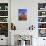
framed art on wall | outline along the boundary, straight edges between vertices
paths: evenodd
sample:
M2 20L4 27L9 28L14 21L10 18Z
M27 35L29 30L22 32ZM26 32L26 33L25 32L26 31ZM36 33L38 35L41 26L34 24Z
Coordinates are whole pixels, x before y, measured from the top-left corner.
M27 20L27 9L18 9L18 20L25 21L23 20Z
M39 29L39 37L46 37L46 29Z

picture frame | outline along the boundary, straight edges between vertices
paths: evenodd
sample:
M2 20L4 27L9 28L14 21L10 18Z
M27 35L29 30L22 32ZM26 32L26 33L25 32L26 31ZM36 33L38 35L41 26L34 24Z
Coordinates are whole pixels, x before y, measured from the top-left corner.
M18 9L18 20L21 21L26 21L27 19L27 9Z

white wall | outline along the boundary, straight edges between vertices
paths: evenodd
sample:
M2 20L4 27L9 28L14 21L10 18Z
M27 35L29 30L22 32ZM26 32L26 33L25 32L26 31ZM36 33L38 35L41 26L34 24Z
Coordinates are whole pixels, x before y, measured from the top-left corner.
M37 16L36 15L38 14L36 12L37 12L37 2L31 0L26 0L25 2L24 0L20 0L18 1L18 0L13 0L11 1L11 19L12 21L11 22L13 22L16 25L16 28L17 30L28 30L30 25L31 26L32 24L35 23L34 25L36 26L36 23L37 23ZM26 8L27 9L27 21L20 21L18 20L18 9L20 9L20 8ZM36 19L35 18L36 18ZM34 20L34 21L33 21ZM35 20L36 20L36 21Z
M34 33L33 33L33 36L34 38L33 38L33 46L42 46L40 44L43 44L43 38L38 38L38 30L37 27L38 27L38 18L37 18L38 17L38 3L46 3L46 0L11 0L11 22L14 23L15 26L16 26L16 29L18 29L16 30L17 31L17 30L28 30L29 26L33 24L35 26L35 30L33 31ZM28 18L27 18L27 21L20 21L18 20L18 10L19 8L27 8L27 11L28 11L27 16ZM19 31L18 31L19 32ZM25 33L26 33L26 32ZM39 43L39 44L38 43ZM43 46L43 45L42 45Z
M37 26L37 23L38 21L37 21L37 9L38 9L38 4L37 4L37 0L36 1L34 0L34 1L33 0L20 0L18 1L18 0L11 0L11 22L13 22L16 25L16 28L18 29L16 30L17 31L17 30L23 30L23 33L25 30L28 30L29 26L31 26L32 24L35 26L35 29L33 34L34 36L38 36L37 34L38 34L37 28L38 26ZM18 20L18 10L19 8L27 8L28 13L27 13L28 15L27 16L28 18L27 18L27 21L20 21ZM33 44L37 44L37 42L35 43L35 38L33 39L34 42L33 42ZM19 33L20 31L18 31ZM26 32L25 32L26 33ZM29 33L30 34L30 33ZM37 40L36 41L37 41Z
M20 1L16 0L11 0L11 22L15 24L13 25L15 25L17 30L25 30L29 29L29 25L30 26L33 24L36 28L37 30L38 25L37 27L38 23L37 25L38 21L38 17L37 19L38 11L38 1L40 3L41 2L45 2L46 0L45 1L43 0L44 1L40 0L39 1L37 0L18 0ZM18 18L18 9L20 9L21 8L26 8L27 10L27 21L19 21Z

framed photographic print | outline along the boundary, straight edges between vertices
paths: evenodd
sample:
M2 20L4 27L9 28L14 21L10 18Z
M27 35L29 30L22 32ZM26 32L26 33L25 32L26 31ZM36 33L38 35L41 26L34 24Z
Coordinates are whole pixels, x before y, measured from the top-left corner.
M0 23L0 35L5 35L5 37L8 37L8 23Z
M0 17L0 22L8 22L8 17Z
M25 21L23 20L27 20L27 9L18 9L18 20Z
M39 37L46 37L46 29L39 29Z

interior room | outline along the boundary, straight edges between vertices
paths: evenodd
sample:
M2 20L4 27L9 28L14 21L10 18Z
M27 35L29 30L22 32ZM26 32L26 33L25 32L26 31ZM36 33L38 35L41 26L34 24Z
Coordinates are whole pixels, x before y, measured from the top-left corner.
M0 46L46 46L46 0L0 0Z

